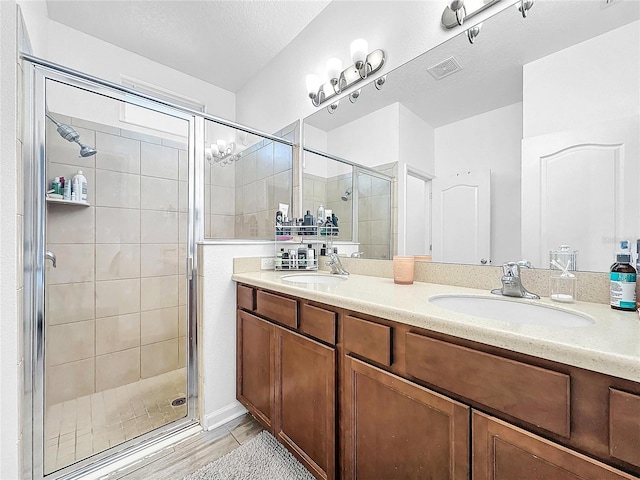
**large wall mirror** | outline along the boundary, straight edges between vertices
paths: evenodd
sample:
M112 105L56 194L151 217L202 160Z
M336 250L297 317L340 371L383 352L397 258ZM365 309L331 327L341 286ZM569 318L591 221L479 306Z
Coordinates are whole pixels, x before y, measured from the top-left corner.
M341 202L340 208L351 208L341 216L353 226L343 231L366 258L388 258L392 254L430 255L437 262L496 265L526 258L536 267L549 269L549 251L566 244L578 252L575 270L608 271L621 240L636 241L640 236L640 1L537 1L525 19L514 5L485 20L473 45L461 26L461 34L387 74L385 84L378 90L372 82L362 88L355 103L344 97L331 115L324 107L304 120L304 147L316 152L305 152L303 166L303 205L312 211L318 207L312 193L321 171L336 184L336 196L343 187L338 168L328 167L330 161L318 151L393 177L387 225L382 227L385 217L363 229L371 238L371 228L385 228L375 236L391 235L390 247L386 252L362 242L356 225L362 222L356 203ZM352 194L367 199L348 171ZM366 212L381 211L382 199L376 208L369 206Z

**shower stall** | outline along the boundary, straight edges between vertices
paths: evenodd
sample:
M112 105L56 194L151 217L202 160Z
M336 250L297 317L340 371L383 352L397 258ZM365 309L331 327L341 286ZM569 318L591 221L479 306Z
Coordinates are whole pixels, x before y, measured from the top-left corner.
M229 134L243 138L246 145L271 145L274 152L283 146L291 159L292 143L262 133L29 56L23 54L25 77L23 168L25 189L23 250L25 283L24 304L24 478L77 478L106 467L153 444L199 427L199 412L196 329L198 268L196 242L204 240L206 230L216 230L218 217L210 213L212 184L222 181L231 170L213 172L214 158L204 153L206 140Z

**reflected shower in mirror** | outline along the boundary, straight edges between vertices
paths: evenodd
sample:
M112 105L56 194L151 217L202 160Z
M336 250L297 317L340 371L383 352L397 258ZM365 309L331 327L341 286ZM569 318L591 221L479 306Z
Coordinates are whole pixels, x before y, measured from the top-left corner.
M638 138L640 107L640 2L547 2L536 2L525 17L511 6L484 21L481 35L471 45L464 32L387 74L384 88L377 91L372 83L363 86L357 103L345 103L331 116L323 109L306 118L304 146L374 169L390 164L398 173L391 203L396 212L389 228L394 232L392 253L433 255L433 261L490 265L526 258L537 267L549 268L549 252L565 244L578 251L578 269L607 272L621 239L640 239L640 216L636 213L640 200L640 150ZM312 169L313 157L305 165Z

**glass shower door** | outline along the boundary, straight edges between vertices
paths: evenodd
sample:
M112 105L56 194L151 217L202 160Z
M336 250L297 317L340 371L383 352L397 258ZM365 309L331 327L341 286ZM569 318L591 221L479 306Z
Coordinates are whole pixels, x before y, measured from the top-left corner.
M378 176L373 173L354 166L357 181L356 186L358 206L357 211L357 225L359 248L365 258L391 259L392 209L392 185L388 177Z
M44 180L46 184L44 302L42 382L43 396L44 472L45 476L188 416L187 356L188 346L189 284L186 271L189 254L189 179L188 142L191 122L184 118L143 107L47 78L45 82L45 109Z

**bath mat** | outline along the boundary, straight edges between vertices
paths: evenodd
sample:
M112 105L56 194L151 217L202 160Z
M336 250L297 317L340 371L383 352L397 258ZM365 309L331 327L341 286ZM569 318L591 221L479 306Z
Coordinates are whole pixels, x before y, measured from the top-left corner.
M268 432L262 431L256 437L229 453L187 476L182 480L314 480L314 478L294 456L288 451Z

